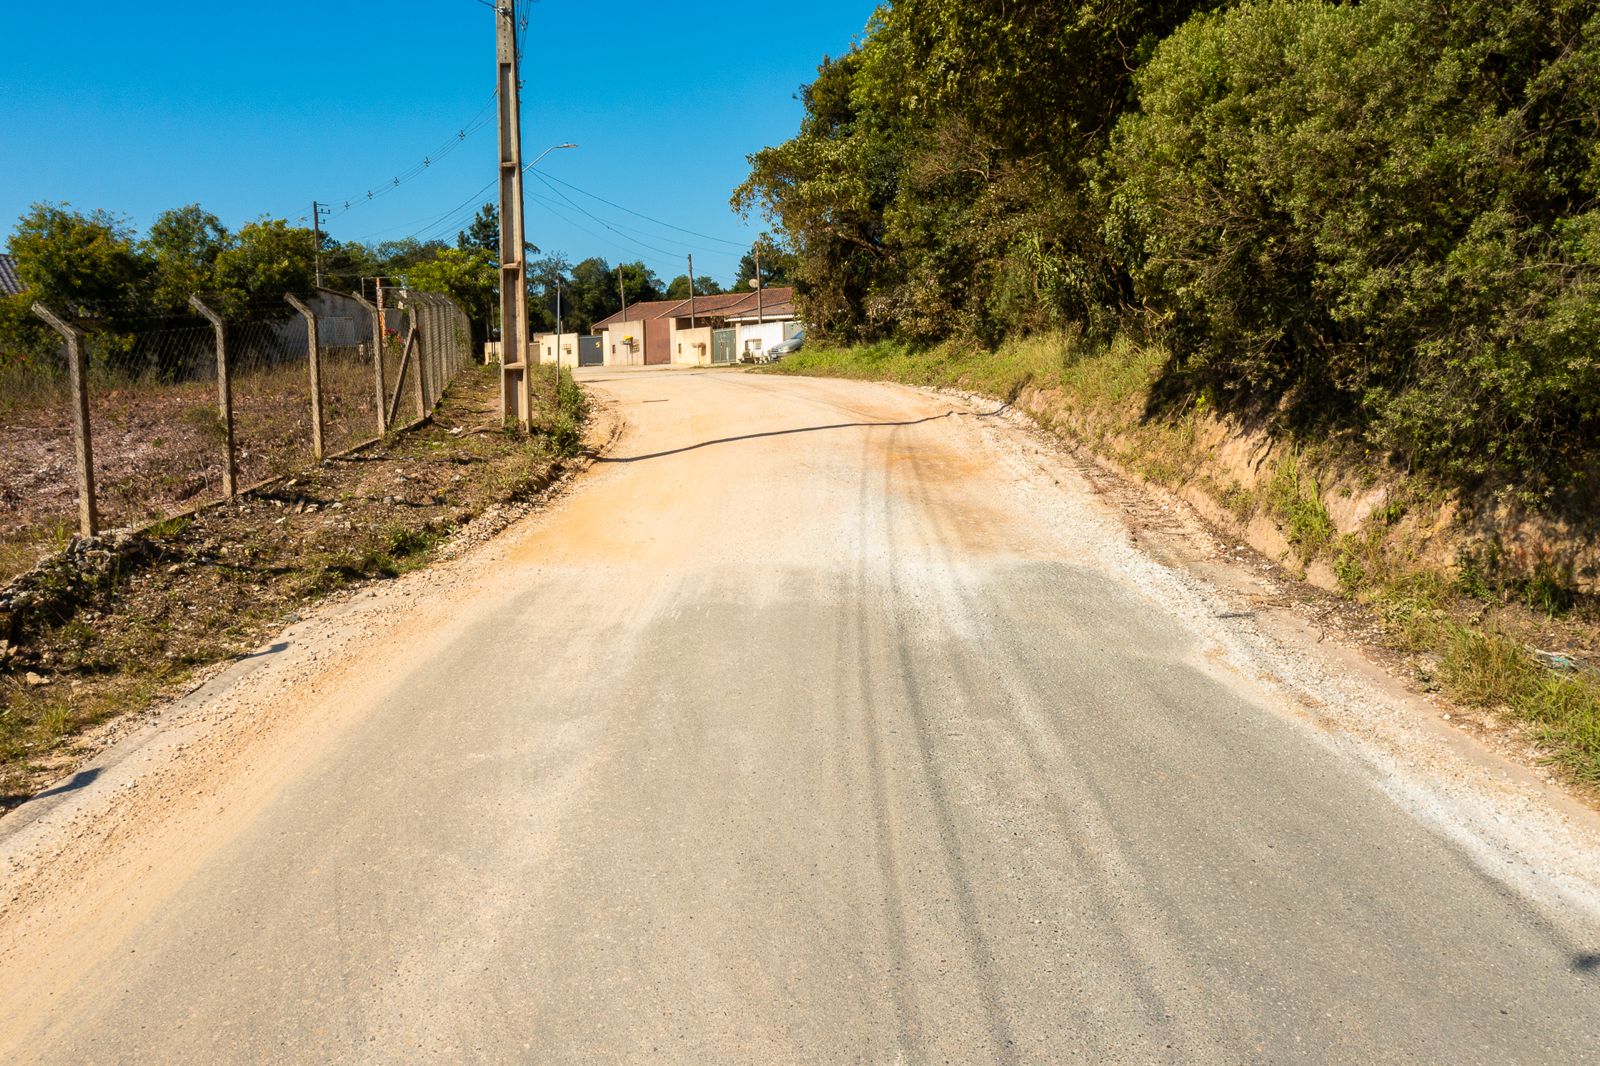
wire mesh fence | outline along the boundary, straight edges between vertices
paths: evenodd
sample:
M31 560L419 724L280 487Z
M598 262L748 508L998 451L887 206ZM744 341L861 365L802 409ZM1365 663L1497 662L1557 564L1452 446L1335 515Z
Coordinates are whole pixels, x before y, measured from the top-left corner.
M318 316L317 335L322 354L322 443L329 453L341 452L371 438L378 430L377 382L373 368L372 341L372 314L363 307L355 307L347 314Z
M378 357L373 314L357 300L324 291L304 305L315 320L317 399L313 404L311 324L292 308L260 310L223 322L222 347L227 366L230 400L224 405L220 388L217 329L196 317L139 320L138 329L98 327L82 337L95 504L101 529L134 526L225 498L230 419L237 489L283 476L314 461L318 407L323 456L334 455L426 415L472 356L466 315L445 296L390 292ZM68 345L65 341L21 355L6 352L0 360L0 582L26 569L80 530L80 477L75 436L76 402L68 370ZM385 417L380 422L380 365Z
M0 575L7 575L30 565L40 543L59 543L76 530L78 522L74 445L70 425L64 416L70 399L64 344L59 343L8 361L0 381Z

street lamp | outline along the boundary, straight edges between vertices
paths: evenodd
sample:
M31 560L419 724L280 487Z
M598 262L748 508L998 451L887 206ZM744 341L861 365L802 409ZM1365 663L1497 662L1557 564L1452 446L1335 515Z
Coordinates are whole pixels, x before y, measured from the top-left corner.
M562 330L560 284L558 277L556 284L556 333L554 359L553 413L559 417ZM541 160L552 151L563 149L575 149L579 147L576 143L567 142L548 147L522 168L524 172L530 170Z
M546 155L555 150L562 149L575 149L579 147L576 143L563 143L548 147L537 156L529 163L525 165L524 171L530 170Z

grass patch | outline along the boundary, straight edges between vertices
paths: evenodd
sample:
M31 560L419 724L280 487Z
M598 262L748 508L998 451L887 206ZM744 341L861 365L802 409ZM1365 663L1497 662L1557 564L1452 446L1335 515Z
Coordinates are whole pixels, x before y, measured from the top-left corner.
M1280 459L1266 488L1266 501L1270 510L1281 524L1290 543L1296 550L1303 565L1319 555L1334 541L1336 529L1322 501L1320 487L1315 477L1305 467L1300 453L1291 447Z
M1550 760L1587 784L1600 785L1600 688L1593 680L1571 671L1555 670L1532 655L1521 642L1491 629L1479 630L1456 624L1447 625L1440 670L1448 694L1464 704L1507 711L1513 718L1529 725L1540 744L1549 752Z

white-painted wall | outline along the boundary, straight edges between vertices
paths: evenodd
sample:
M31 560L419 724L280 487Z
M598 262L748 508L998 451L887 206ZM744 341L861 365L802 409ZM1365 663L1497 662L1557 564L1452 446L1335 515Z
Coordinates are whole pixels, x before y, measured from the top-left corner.
M604 366L625 366L642 365L644 356L644 323L640 321L628 321L614 324L606 329L603 334ZM631 336L632 344L627 343Z
M542 364L551 364L555 362L555 348L558 336L555 332L535 334L533 339L538 355L538 362ZM573 368L577 367L578 351L578 334L573 332L564 332L560 335L561 351L561 363L564 367Z
M697 366L708 366L711 362L712 331L710 327L680 328L674 327L672 338L672 363L676 365Z
M749 355L763 354L773 346L784 340L784 323L780 321L771 321L759 324L747 323L738 325L737 359L743 360ZM752 341L760 341L759 351L751 352Z

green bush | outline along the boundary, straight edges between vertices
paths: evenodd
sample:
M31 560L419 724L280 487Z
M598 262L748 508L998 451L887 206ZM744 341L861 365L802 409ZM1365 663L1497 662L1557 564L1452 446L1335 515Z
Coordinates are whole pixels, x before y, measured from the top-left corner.
M1534 492L1560 486L1585 470L1600 440L1600 216L1590 207L1599 188L1600 21L1579 3L1489 2L1461 5L1382 0L1347 6L1292 0L1245 5L1191 20L1162 42L1136 79L1140 109L1119 123L1102 180L1111 192L1107 239L1125 251L1143 304L1169 329L1181 392L1208 387L1236 408L1271 414L1299 431L1346 430L1465 486L1491 475Z

